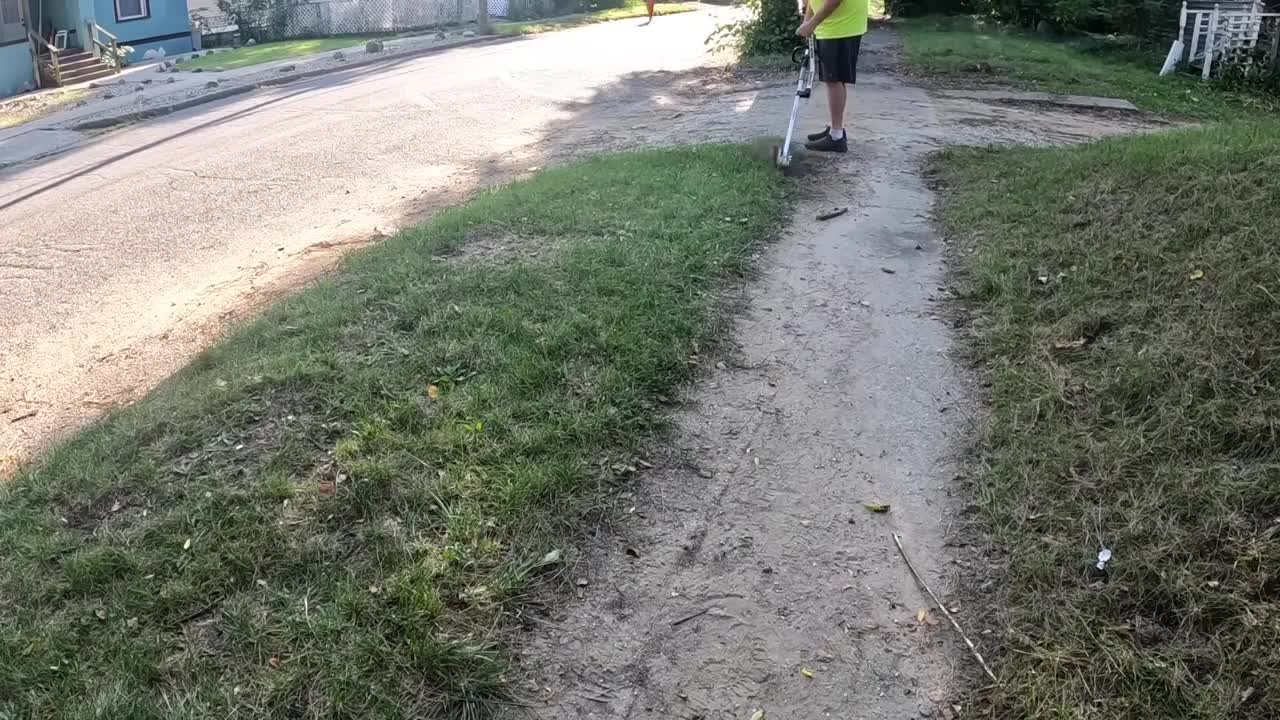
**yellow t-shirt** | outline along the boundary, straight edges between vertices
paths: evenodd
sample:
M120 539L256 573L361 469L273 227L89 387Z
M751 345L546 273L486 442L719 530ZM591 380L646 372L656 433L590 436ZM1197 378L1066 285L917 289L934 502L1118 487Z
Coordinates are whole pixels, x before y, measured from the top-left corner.
M824 40L844 38L866 34L868 25L869 0L842 0L832 15L817 26L815 33L815 38ZM825 0L808 0L810 6L816 15L825 5Z

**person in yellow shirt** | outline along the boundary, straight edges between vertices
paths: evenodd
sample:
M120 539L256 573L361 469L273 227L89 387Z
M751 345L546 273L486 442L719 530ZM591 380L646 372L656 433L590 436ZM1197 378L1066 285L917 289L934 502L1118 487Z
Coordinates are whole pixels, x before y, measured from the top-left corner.
M818 80L824 83L827 92L831 123L825 130L809 135L806 148L817 151L845 153L847 149L847 133L843 122L848 93L847 85L856 84L856 70L861 41L868 28L868 0L804 0L804 21L796 33L802 38L815 37Z

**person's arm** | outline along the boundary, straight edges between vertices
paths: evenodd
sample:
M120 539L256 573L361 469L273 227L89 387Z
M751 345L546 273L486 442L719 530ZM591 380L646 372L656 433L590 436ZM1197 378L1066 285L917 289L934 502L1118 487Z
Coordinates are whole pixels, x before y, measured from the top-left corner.
M818 12L814 13L808 1L806 1L806 19L797 32L798 35L806 38L813 34L818 25L824 21L836 11L844 0L827 0L823 3L823 7Z

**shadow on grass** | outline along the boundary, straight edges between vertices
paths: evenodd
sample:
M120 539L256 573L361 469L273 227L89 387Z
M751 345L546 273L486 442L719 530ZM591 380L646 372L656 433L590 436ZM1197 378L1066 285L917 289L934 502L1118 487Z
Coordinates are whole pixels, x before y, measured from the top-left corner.
M22 472L0 500L0 541L7 550L0 580L0 715L161 718L180 706L185 717L480 717L504 702L505 636L533 582L561 571L579 519L603 487L627 482L646 441L663 430L661 399L691 374L690 355L716 341L716 288L746 273L754 246L775 231L781 218L781 181L770 165L733 146L647 152L566 165L496 190L348 258L339 271L238 329L140 402L111 414ZM670 115L662 99L702 92L700 73L650 73L600 88L591 96L561 103L562 119L545 128L535 151L518 157L477 148L466 160L476 171L471 186L405 205L445 204L579 152L628 117ZM385 65L312 81L250 106L214 105L157 122L182 128L137 150L94 164L84 174L216 125L237 122L373 73L415 72ZM477 240L499 245L521 243L550 250L460 264L447 255Z

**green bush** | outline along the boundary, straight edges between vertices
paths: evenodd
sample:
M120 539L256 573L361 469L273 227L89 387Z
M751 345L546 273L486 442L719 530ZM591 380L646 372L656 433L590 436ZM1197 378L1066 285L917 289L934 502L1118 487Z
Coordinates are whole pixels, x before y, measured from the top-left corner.
M798 3L794 0L745 0L744 4L751 13L747 19L719 27L707 41L711 43L732 46L744 55L764 55L788 53L800 43L796 31L802 21Z
M931 14L977 13L990 16L1003 22L1030 28L1045 22L1054 29L1070 32L1112 33L1164 40L1171 38L1175 31L1180 4L1172 0L888 0L887 8L891 15L907 17Z

